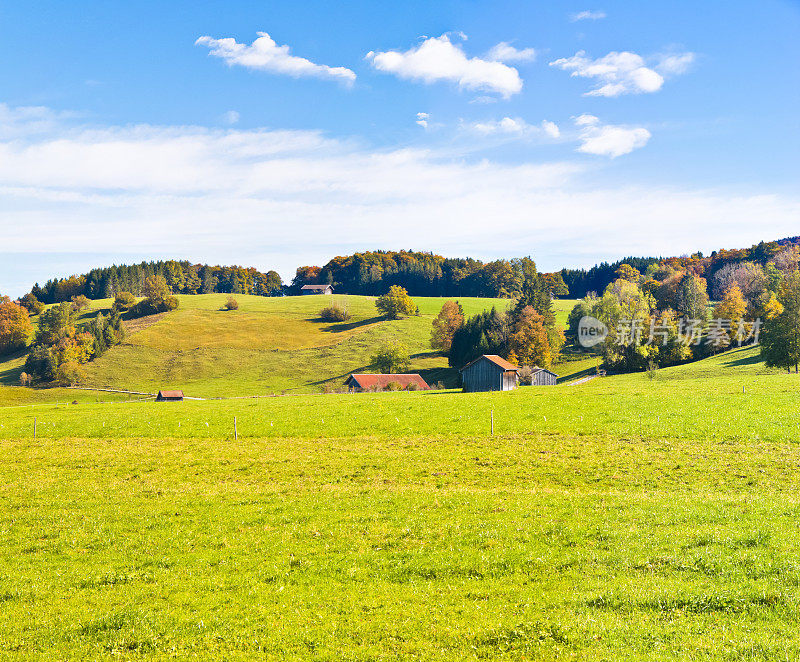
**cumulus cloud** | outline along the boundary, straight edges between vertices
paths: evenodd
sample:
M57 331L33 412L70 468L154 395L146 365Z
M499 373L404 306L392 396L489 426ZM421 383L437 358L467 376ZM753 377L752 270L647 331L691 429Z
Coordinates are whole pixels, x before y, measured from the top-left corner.
M477 57L468 57L459 45L452 43L448 35L425 39L417 46L405 51L368 52L366 58L376 70L393 74L401 78L430 84L441 81L448 81L456 84L463 89L496 93L506 98L521 91L523 83L516 69L501 62Z
M602 125L598 117L584 114L574 119L576 126L580 127L580 136L581 144L577 150L584 153L606 156L613 158L627 154L646 145L652 135L648 130L642 127L631 127L616 125Z
M202 36L196 40L195 44L209 47L211 55L221 58L228 64L279 74L288 75L296 78L305 77L331 78L351 85L355 80L357 75L346 67L332 67L315 63L307 59L290 54L290 47L286 45L280 46L265 32L258 32L258 38L250 45L239 43L232 37L218 39L208 36Z
M686 72L695 59L694 53L685 53L657 56L657 62L654 68L647 65L643 57L633 52L612 52L598 59L590 59L583 50L573 56L555 60L549 65L571 72L571 76L597 79L598 86L584 94L588 96L616 97L625 94L652 93L660 90L663 85L665 76L678 75Z
M424 112L418 112L417 115L416 123L424 128L428 128L428 122L430 115Z
M602 10L584 10L570 15L570 20L573 22L584 20L598 20L606 18L606 13Z
M543 120L541 125L544 132L550 137L554 139L559 138L561 134L560 130L557 124L553 122L547 120Z
M518 62L533 61L536 57L536 53L535 49L531 48L518 49L506 42L500 42L487 52L486 57L489 60L501 62Z

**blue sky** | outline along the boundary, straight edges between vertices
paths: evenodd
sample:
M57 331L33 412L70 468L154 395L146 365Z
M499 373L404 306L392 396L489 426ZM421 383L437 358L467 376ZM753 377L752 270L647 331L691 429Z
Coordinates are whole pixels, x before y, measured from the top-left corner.
M33 2L0 4L0 293L19 295L35 282L115 262L167 257L278 269L286 279L299 264L319 263L354 250L411 248L487 259L532 254L542 269L589 265L630 254L673 254L738 246L800 233L800 4L793 2L441 2L371 3L273 2Z

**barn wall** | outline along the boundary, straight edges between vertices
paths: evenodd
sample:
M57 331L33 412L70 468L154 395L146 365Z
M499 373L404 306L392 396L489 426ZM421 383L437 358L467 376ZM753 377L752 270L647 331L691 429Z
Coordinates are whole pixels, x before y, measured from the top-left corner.
M507 374L503 369L486 359L481 359L465 370L461 374L464 390L466 392L489 391L503 391L512 390L517 387L516 373L511 371Z
M502 377L503 371L488 360L482 359L472 365L462 372L462 379L464 386L464 391L468 392L501 390L502 386Z

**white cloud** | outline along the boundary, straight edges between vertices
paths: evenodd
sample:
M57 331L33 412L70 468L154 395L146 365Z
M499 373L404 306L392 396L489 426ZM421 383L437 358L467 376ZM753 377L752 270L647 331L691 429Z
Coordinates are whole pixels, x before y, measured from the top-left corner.
M679 75L685 73L695 61L696 57L694 53L688 52L679 54L661 56L656 68L659 72L666 76L673 75Z
M571 76L598 79L599 85L584 95L588 96L614 97L625 94L650 93L660 90L664 82L664 75L684 73L695 56L691 53L663 57L657 66L662 73L646 65L644 58L634 52L612 52L603 57L594 60L586 56L583 50L568 58L561 58L549 63L550 65L571 72Z
M536 53L535 49L531 48L518 49L506 42L500 42L487 52L486 57L489 60L501 62L517 62L534 61L536 57Z
M0 256L0 281L4 293L22 294L18 273L38 261L41 269L31 280L57 276L41 253L72 255L70 269L88 268L135 255L137 260L166 256L276 268L287 278L299 263L318 263L351 250L413 246L446 254L488 258L528 254L535 246L540 267L549 270L635 254L672 254L717 248L722 235L726 245L751 245L763 238L795 235L800 202L797 196L746 195L741 192L692 190L654 185L588 184L592 162L528 162L508 164L485 159L470 159L445 149L373 149L354 141L331 139L315 131L278 131L145 126L84 128L62 122L43 133L20 132L0 139L0 226L4 231ZM599 120L584 119L581 128L605 129Z
M290 47L286 45L280 46L265 32L258 32L258 38L250 45L239 43L233 38L216 39L209 36L202 36L196 40L195 44L209 47L211 55L222 59L231 66L236 65L277 74L282 74L294 77L309 77L332 78L351 85L357 75L350 69L343 67L332 67L314 63L307 59L290 54Z
M598 20L606 18L606 13L602 10L587 10L575 13L570 15L570 20L574 22L584 20Z
M543 120L541 125L544 132L551 138L556 139L560 137L561 133L558 125L553 122L547 120Z
M590 115L581 115L574 119L576 126L580 127L580 135L581 145L577 148L580 152L597 155L608 156L612 158L627 154L646 145L652 135L648 130L642 127L631 127L616 125L602 125L597 117Z
M473 57L468 57L460 46L452 43L447 34L436 38L425 39L421 44L406 51L369 52L366 58L376 70L394 74L403 79L421 81L428 84L440 81L450 81L467 90L477 90L496 93L506 98L521 91L523 83L516 69L500 62Z
M229 110L224 113L222 117L222 121L226 124L231 125L237 124L240 118L240 114L234 110Z
M494 135L501 135L522 137L524 136L528 137L543 134L550 138L558 138L560 135L559 127L554 123L544 119L539 126L530 124L521 118L505 117L499 120L492 120L481 122L473 122L461 125L465 128L471 131L485 136Z
M427 113L423 112L419 112L417 115L416 123L424 128L428 128L428 121L431 116Z

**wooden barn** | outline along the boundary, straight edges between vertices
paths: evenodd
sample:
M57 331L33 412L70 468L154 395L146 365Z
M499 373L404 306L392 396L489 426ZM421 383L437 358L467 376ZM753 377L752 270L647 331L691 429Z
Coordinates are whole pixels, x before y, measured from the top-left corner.
M542 386L557 385L558 375L547 369L536 366L532 368L531 377L531 385L536 386Z
M509 391L517 388L519 368L497 355L483 355L462 367L460 371L464 392L489 391Z
M430 390L429 386L419 374L351 374L345 382L345 386L352 390L371 390L384 389L390 382L394 382L398 384L406 391L413 383L412 390Z
M333 293L333 287L328 284L326 285L305 285L301 287L301 294L306 295L325 294L329 295Z
M184 401L184 393L180 390L160 390L155 400L159 402L174 401Z

